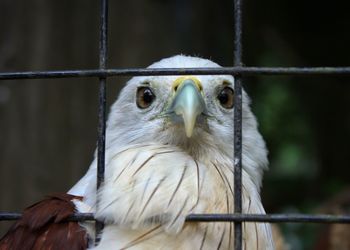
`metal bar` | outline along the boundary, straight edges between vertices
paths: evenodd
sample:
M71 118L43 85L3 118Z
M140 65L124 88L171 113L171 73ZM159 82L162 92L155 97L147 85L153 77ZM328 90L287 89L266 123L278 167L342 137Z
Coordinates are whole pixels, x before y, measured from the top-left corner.
M74 215L69 217L68 220L71 221L85 221L89 220L90 221L95 220L94 215L93 213L75 213ZM21 219L22 215L21 213L7 212L4 212L0 213L0 221L9 221Z
M236 67L208 68L163 68L159 69L139 68L111 69L99 69L77 70L45 71L10 72L0 72L0 80L34 79L64 78L83 77L102 77L125 76L172 75L183 75L187 74L208 75L238 75L245 76L268 75L285 75L308 76L320 76L327 75L331 76L336 75L350 76L350 67L246 67L238 66Z
M186 221L190 221L195 222L195 221L206 222L222 222L226 221L241 222L256 222L279 223L328 223L339 223L350 224L350 215L328 215L324 214L320 215L296 214L194 214L186 216Z
M22 215L21 213L9 212L1 212L0 215L0 221L7 221L16 220L20 219Z
M106 123L106 76L100 76L99 81L100 81L99 94L98 124L98 144L97 167L97 179L96 194L104 181L105 169L105 145ZM108 22L108 0L100 0L100 29L99 52L99 70L106 70L107 58ZM95 245L99 244L100 238L100 234L104 226L103 222L97 220L95 226L96 231L95 238ZM98 204L98 200L96 206L96 208Z
M234 0L234 66L239 67L243 66L242 65L242 0Z
M235 77L235 81L234 90L235 94L234 119L234 173L233 177L234 181L234 214L242 214L242 82L241 75L237 74ZM242 0L234 0L234 66L238 67L242 67ZM242 221L234 221L234 250L242 250Z
M330 224L334 223L349 224L350 222L350 215L337 215L321 214L317 215L301 214L191 214L186 217L186 221L190 222L245 222L243 221L250 222L273 223L315 223ZM77 213L67 219L70 221L84 221L88 220L90 221L95 220L94 214L90 213ZM17 220L21 218L22 214L20 213L2 212L0 215L0 221L8 221Z

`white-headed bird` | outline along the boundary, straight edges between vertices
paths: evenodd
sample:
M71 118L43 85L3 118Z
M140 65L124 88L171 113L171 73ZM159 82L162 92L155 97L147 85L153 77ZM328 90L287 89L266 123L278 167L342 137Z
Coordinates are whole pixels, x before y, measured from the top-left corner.
M233 249L233 223L225 222L184 222L187 214L233 213L233 164L234 155L233 136L234 88L234 78L229 75L186 75L184 76L145 76L133 77L122 90L117 101L112 105L107 124L106 139L105 180L96 197L96 177L97 159L93 161L87 173L69 192L68 202L60 200L61 204L73 205L75 211L96 213L96 217L105 223L98 246L94 244L95 233L94 224L87 222L80 223L79 233L84 232L86 237L79 236L79 240L85 239L76 249L87 247L94 249ZM242 196L244 213L265 214L260 197L260 192L263 170L267 168L267 152L263 138L258 131L256 119L250 109L250 98L243 92L242 148ZM243 249L273 249L273 244L270 225L265 223L243 223ZM195 57L179 55L152 64L149 68L176 68L221 67L212 61ZM16 227L4 237L3 242L11 243L11 233L15 235ZM74 238L75 230L66 230L66 238ZM28 210L45 204L58 197L52 197ZM49 241L41 236L46 232L43 228L41 234L36 236L42 242ZM60 223L58 211L53 223ZM53 230L46 223L47 231ZM75 221L65 227L76 225ZM59 239L62 245L66 239Z

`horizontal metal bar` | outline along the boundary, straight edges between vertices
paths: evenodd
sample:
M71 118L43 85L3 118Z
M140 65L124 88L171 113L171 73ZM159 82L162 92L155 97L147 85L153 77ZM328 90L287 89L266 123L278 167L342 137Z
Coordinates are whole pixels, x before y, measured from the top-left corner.
M21 213L7 212L3 212L1 213L0 214L0 221L5 221L16 220L20 219L22 215Z
M320 75L339 75L350 76L350 67L244 67L238 66L236 67L210 68L163 68L159 69L139 68L113 69L102 69L80 70L45 71L10 72L4 72L0 73L0 80L29 79L54 78L90 77L100 77L123 76L136 76L159 75L182 75L186 74L209 75L243 75L247 76L260 75L311 75L315 76Z
M221 221L240 222L266 222L275 223L279 222L299 223L350 223L350 215L324 215L326 214L319 215L297 214L265 214L267 215L259 214L195 214L187 216L186 221L209 222L215 221L217 222Z
M95 220L94 215L93 213L75 213L73 216L69 217L68 221L78 221L91 220ZM14 213L7 212L3 213L0 213L0 221L18 220L22 218L22 214L20 213Z
M78 221L95 220L94 215L93 213L75 213L73 216L69 217L68 221ZM22 214L21 213L7 212L4 212L0 213L0 221L6 221L17 220L21 218L22 216Z
M282 223L345 223L350 223L350 215L335 215L321 214L317 215L303 214L265 214L267 215L259 214L191 214L186 217L186 221L191 222L245 222L259 222ZM75 221L94 220L94 214L90 213L77 213L73 216L69 217L69 221ZM4 212L0 214L0 221L17 220L21 218L21 213L16 213Z

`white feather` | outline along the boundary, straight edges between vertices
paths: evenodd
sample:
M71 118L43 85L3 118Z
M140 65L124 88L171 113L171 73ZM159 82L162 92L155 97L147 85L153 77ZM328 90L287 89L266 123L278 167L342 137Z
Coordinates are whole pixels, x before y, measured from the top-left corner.
M190 213L233 213L233 110L222 109L216 99L217 90L224 81L234 85L233 76L196 76L203 86L205 103L212 117L206 121L205 126L197 126L191 139L187 139L183 127L173 126L164 118L158 116L169 102L172 83L178 76L155 76L151 77L133 77L121 93L118 100L113 104L107 124L106 161L106 178L96 203L96 158L92 163L86 175L68 192L86 197L83 202L75 202L80 212L96 212L97 217L107 222L100 243L95 249L211 249L217 248L228 249L233 247L233 223L185 223L185 216ZM263 140L257 128L257 122L249 107L250 101L245 92L243 98L243 180L243 209L245 213L265 213L259 195L263 170L267 168L267 151ZM270 225L261 223L244 223L244 249L273 249ZM176 55L149 66L153 68L200 67L218 67L220 66L206 59ZM157 99L150 109L140 111L135 104L135 95L137 87L147 81L154 90ZM90 234L94 235L93 225L85 224Z

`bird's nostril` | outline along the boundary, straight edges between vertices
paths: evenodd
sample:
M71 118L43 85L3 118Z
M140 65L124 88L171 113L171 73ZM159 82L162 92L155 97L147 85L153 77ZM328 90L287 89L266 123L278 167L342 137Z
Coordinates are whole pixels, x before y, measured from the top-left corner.
M176 79L173 84L172 87L175 93L178 89L178 88L182 82L182 78L183 79L181 76L180 78Z

